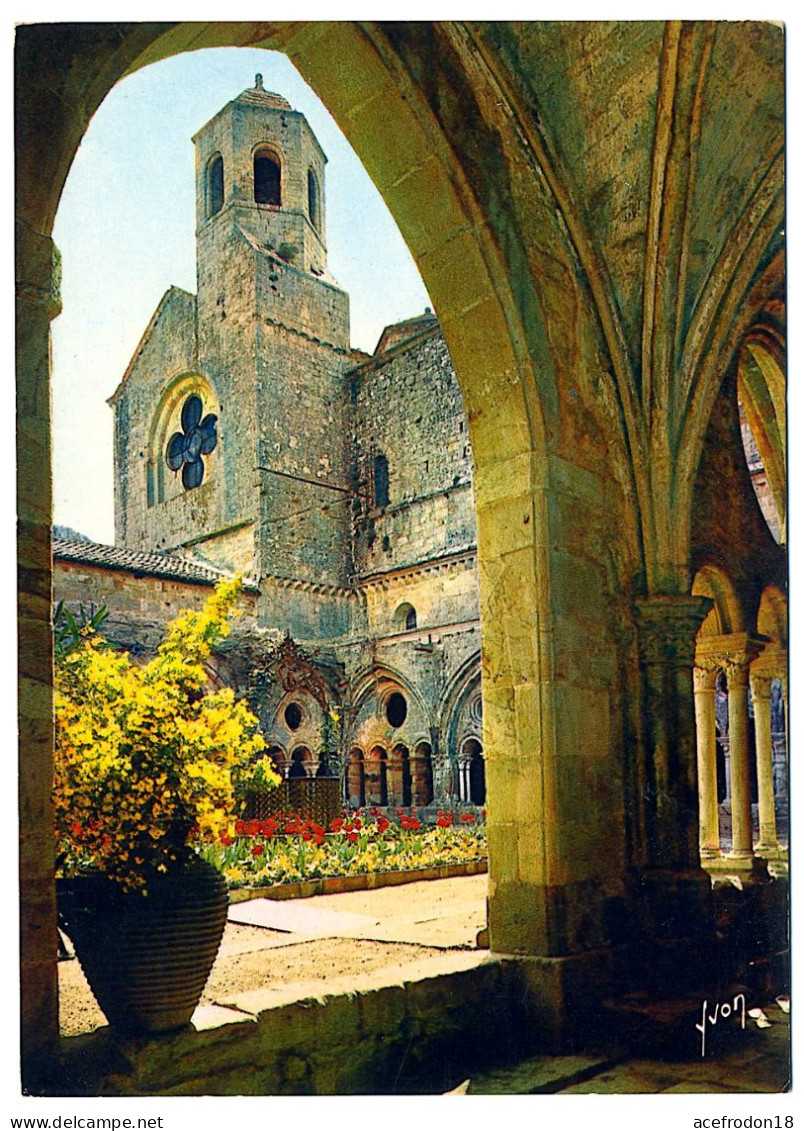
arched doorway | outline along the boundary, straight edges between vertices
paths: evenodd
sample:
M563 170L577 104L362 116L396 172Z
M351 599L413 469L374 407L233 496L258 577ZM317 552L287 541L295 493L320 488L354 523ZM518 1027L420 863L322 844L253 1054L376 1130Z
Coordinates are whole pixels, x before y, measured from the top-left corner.
M416 747L411 760L411 785L412 805L418 807L427 807L433 800L434 793L433 784L432 749L428 742L419 742Z
M296 748L292 751L287 775L289 779L303 778L312 776L313 765L314 761L311 751L306 746L301 746Z
M363 751L358 748L353 748L347 761L345 786L346 804L354 808L362 808L366 803L365 775Z
M479 806L484 805L486 800L486 790L485 767L481 742L475 738L469 738L463 745L459 759L459 777L460 799L463 803Z

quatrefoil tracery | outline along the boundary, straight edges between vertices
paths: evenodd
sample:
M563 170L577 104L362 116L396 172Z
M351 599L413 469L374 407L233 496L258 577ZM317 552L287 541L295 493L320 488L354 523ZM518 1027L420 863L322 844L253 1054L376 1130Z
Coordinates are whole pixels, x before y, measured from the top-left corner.
M203 480L205 467L202 456L207 455L213 451L217 444L217 415L209 414L202 418L203 407L200 397L192 393L184 403L181 413L181 431L173 434L168 443L166 451L166 461L171 471L176 472L181 468L182 482L185 489L192 489L199 486Z

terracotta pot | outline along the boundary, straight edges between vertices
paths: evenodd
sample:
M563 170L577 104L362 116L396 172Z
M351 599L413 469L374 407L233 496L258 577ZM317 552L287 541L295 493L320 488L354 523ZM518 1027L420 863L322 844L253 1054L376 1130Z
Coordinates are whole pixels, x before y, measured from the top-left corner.
M149 883L148 895L121 892L119 885L100 875L57 881L59 925L71 940L88 982L110 1025L121 1033L144 1035L171 1031L187 1026L198 1003L218 951L228 914L228 891L223 876L209 864L197 858L186 866L158 877Z

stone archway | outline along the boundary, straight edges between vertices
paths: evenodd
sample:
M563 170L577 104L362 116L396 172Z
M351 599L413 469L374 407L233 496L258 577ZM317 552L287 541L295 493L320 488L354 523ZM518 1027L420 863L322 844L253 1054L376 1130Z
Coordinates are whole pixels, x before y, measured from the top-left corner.
M481 598L484 632L486 769L489 795L492 945L499 951L559 955L572 945L546 906L566 884L584 891L591 880L601 895L620 884L624 844L612 837L606 800L586 824L591 842L605 834L610 852L582 858L554 818L574 802L581 770L587 776L614 756L607 695L585 700L588 733L596 739L582 760L558 719L575 713L584 680L556 678L556 656L587 620L585 608L604 594L607 567L587 569L583 554L568 549L591 515L576 513L579 484L600 469L576 467L566 457L575 440L566 435L567 453L550 452L542 398L548 399L554 426L560 413L555 349L546 332L543 307L535 293L524 299L467 173L478 169L459 160L449 124L435 120L422 80L410 73L411 57L378 25L360 27L346 22L327 25L130 25L121 34L102 28L86 43L66 27L30 37L31 55L20 54L20 295L20 558L23 564L22 740L27 744L22 807L27 815L23 898L32 933L24 949L25 1024L34 1046L55 1035L55 968L46 937L53 918L52 872L40 845L47 840L51 697L49 669L38 660L49 653L48 613L50 496L48 383L48 324L58 308L56 254L49 237L65 175L90 115L122 74L186 49L248 42L285 51L327 103L388 203L415 257L436 306L466 403L475 463ZM498 126L508 113L490 72L484 72L471 101L480 103L475 121L490 154L495 151ZM38 83L50 51L53 63L81 58L57 94ZM566 567L586 571L582 597L563 599L553 588L553 575ZM564 237L552 200L539 204L552 259ZM603 622L594 622L597 661L614 658L614 642ZM422 48L438 56L460 49L451 24L442 39ZM544 814L541 838L531 836L530 822ZM610 504L590 507L601 519ZM533 277L523 264L519 280ZM513 802L494 806L494 796ZM567 283L553 283L557 296ZM599 886L601 861L607 876Z

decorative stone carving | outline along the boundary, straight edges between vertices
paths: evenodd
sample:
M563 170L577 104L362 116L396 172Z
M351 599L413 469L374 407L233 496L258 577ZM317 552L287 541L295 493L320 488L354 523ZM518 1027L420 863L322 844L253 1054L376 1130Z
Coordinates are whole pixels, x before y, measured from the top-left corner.
M696 654L696 635L713 602L710 598L686 596L656 596L637 599L636 606L641 658L645 663L692 667Z
M281 643L271 654L268 662L271 671L284 692L292 692L298 690L305 690L312 695L323 710L327 711L328 687L314 661L288 634Z

